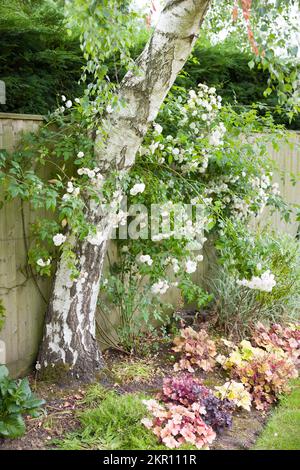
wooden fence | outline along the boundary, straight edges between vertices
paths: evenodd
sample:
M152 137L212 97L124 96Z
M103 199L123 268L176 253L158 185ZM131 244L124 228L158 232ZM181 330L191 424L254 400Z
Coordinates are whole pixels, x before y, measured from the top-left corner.
M5 342L6 352L6 360L12 374L17 375L25 373L33 362L36 355L42 327L45 308L45 304L39 291L33 280L26 274L26 249L24 241L28 236L29 223L32 222L32 213L26 205L22 208L20 201L14 201L4 205L0 210L0 296L6 311L6 318L4 327L0 334L0 339ZM41 116L9 114L0 113L0 149L12 150L18 141L22 132L37 130L43 120ZM46 297L49 289L49 282L39 281L39 287Z
M6 310L6 319L4 327L0 333L0 340L4 341L6 348L6 361L10 370L13 375L22 375L31 367L35 359L41 334L46 305L40 292L47 298L49 294L50 281L38 281L38 286L26 273L26 247L24 241L28 237L29 225L33 220L33 213L26 204L22 209L20 201L13 201L0 209L0 297ZM0 149L10 150L16 145L22 132L36 130L42 123L42 116L7 114L0 113ZM292 151L288 145L283 145L278 153L270 149L271 154L278 163L281 169L299 175L300 171L300 155L294 147ZM289 203L300 203L300 182L295 186L291 185L288 174L283 182L279 181L282 194ZM273 228L286 231L294 235L298 232L298 224L295 220L290 224L286 224L281 221L277 213L267 217L263 216L260 223L270 222ZM200 279L209 267L209 261L201 265L201 270L195 274L195 279ZM174 290L168 294L168 301L176 304L179 299L178 292ZM300 134L293 132L293 139L300 144ZM111 328L107 324L107 329Z

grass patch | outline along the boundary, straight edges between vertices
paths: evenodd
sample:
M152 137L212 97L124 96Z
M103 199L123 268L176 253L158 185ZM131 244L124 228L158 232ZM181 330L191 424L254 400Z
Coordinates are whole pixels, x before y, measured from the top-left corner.
M100 386L93 386L90 390L91 395L97 395L101 403L94 407L78 413L78 417L81 424L80 430L69 434L65 439L52 441L59 449L66 450L168 450L166 446L158 442L157 437L141 423L141 420L148 415L145 405L142 403L142 399L149 398L142 394L129 394L119 395L115 392L105 390L105 396L102 400L96 388ZM180 447L181 450L195 450L196 448L188 443ZM103 387L101 387L100 393L103 393Z
M144 396L140 394L127 394L119 396L114 392L109 391L99 406L79 412L78 416L81 424L81 429L74 433L69 434L63 441L56 441L55 443L60 449L67 450L82 450L87 449L110 450L166 450L165 446L158 443L155 435L144 427L140 422L147 414L146 409L142 402Z
M112 373L118 382L125 384L133 381L138 382L149 382L157 373L155 363L143 360L138 360L133 362L124 362L116 364L112 368Z
M108 389L101 385L96 383L89 386L83 398L80 403L89 407L95 407L99 405L106 397L110 392Z
M259 438L253 450L300 450L300 378L292 382L292 391L290 395L286 395L282 398L278 407L273 413L263 432Z

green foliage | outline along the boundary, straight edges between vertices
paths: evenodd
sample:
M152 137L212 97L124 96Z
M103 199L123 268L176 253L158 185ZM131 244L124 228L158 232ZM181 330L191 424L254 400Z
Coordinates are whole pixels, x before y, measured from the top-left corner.
M78 416L81 424L81 429L75 433L67 436L65 440L57 443L60 448L66 450L98 449L102 450L162 450L167 448L163 445L158 444L155 436L141 424L141 420L145 417L146 407L142 402L143 396L132 394L118 395L114 392L110 392L102 402L101 405L86 411L80 412Z
M300 118L295 114L291 121L278 105L278 97L276 93L268 96L264 95L269 75L268 71L259 69L257 66L249 68L249 63L253 57L250 51L245 50L241 52L234 41L228 41L212 46L205 42L202 36L196 44L192 54L188 60L179 76L177 77L173 91L176 92L176 86L187 88L194 88L200 83L205 83L211 87L216 87L218 94L223 98L223 102L230 104L238 111L246 110L254 105L261 116L266 115L266 113L271 112L276 123L283 124L290 129L299 129L300 123Z
M93 126L95 117L99 118L107 113L107 109L111 108L111 112L125 103L120 103L116 91L119 84L109 79L109 62L113 60L114 68L118 67L113 57L118 56L120 66L126 70L135 68L129 50L135 42L135 33L137 26L136 20L137 16L130 8L130 0L103 0L99 3L85 0L66 1L66 13L68 31L71 35L74 30L78 33L85 63L81 78L83 82L87 81L88 83L81 101L81 111L90 121Z
M147 335L152 335L154 341L154 337L160 334L160 328L156 329L154 325L166 325L170 322L167 313L168 304L158 297L152 298L150 291L151 286L148 282L143 284L141 279L138 275L138 271L132 268L127 272L126 261L122 256L122 261L112 267L112 274L107 277L102 283L101 291L103 295L99 296L98 307L106 320L110 318L112 308L116 311L119 321L115 328L118 338L119 345L127 351L142 355L148 352L149 344L145 340Z
M34 1L6 0L0 4L0 28L1 40L0 63L0 78L6 82L7 92L7 105L1 105L1 111L10 112L46 114L58 107L57 96L64 95L71 99L82 96L84 89L83 83L78 83L85 65L87 57L97 53L99 49L108 51L101 67L97 69L98 75L107 74L112 85L120 82L126 71L126 67L117 47L112 54L111 45L107 48L103 42L108 36L106 31L103 35L101 28L97 27L98 37L97 47L95 39L88 45L84 56L80 48L80 24L89 24L92 29L94 22L101 23L100 13L106 15L112 12L102 12L99 8L93 12L93 21L86 22L86 10L82 9L76 24L68 24L73 33L69 35L64 20L64 9L61 1L42 0ZM274 111L275 122L285 124L289 129L299 129L299 117L293 116L291 122L284 112L279 111L277 95L264 96L269 74L267 70L262 70L257 67L248 68L252 57L250 51L240 51L234 41L230 41L212 46L201 37L197 43L191 56L176 81L172 92L176 92L176 87L195 88L200 82L216 87L224 102L231 104L242 110L256 102L260 114L264 115L269 110ZM129 42L125 42L128 47L129 53L127 60L136 59L142 50L150 33L136 27L134 31L128 30ZM123 23L124 17L113 23L118 31L114 38L120 37L120 26L127 28L127 22ZM93 68L90 60L85 73L88 84L92 80ZM73 13L80 5L72 3ZM114 6L112 2L108 2L111 10Z
M10 1L2 0L0 7L0 31L1 41L0 64L0 79L5 81L6 87L7 101L6 105L0 105L0 111L37 114L46 114L57 107L57 95L64 94L72 98L82 95L83 87L78 82L84 61L80 50L78 38L68 36L64 23L63 2L54 0L14 0Z
M214 44L222 42L234 44L237 50L251 52L252 58L248 64L252 70L256 64L259 71L267 71L269 76L264 96L268 96L275 92L277 96L278 103L284 113L292 120L295 113L299 113L298 85L297 78L299 74L298 40L297 35L299 28L299 2L288 2L280 0L275 2L267 2L260 0L253 2L238 2L233 6L232 2L227 0L221 0L214 3L213 8L209 9L201 29L201 37L202 41Z
M8 371L6 367L0 364L0 437L7 438L16 438L22 436L26 430L24 421L22 415L35 417L39 416L41 409L45 402L42 400L36 398L31 391L28 380L27 378L20 380L11 380L8 376Z
M4 324L5 318L5 309L2 301L0 298L0 332Z
M299 242L290 235L276 234L266 230L259 232L245 235L245 231L240 225L236 225L235 236L225 234L219 238L217 245L223 266L218 268L215 278L210 280L210 285L215 297L215 302L212 309L217 320L217 324L226 335L242 338L251 332L253 325L260 321L270 323L285 323L300 319L300 300L299 296L300 282L299 257L300 252ZM249 278L252 274L257 275L269 268L275 277L276 283L271 292L265 292L238 285L237 278L244 277Z
M81 403L86 406L89 407L97 407L106 397L109 392L109 390L103 386L97 383L89 386L83 398Z

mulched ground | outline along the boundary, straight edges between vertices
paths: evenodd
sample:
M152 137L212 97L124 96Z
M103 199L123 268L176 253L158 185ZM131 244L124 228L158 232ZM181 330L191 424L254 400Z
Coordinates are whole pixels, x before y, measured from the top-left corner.
M0 439L0 450L12 449L17 450L38 450L55 448L51 440L65 437L68 432L73 431L80 426L77 416L77 412L85 407L82 403L85 393L86 387L74 387L70 386L60 387L56 385L36 382L35 377L30 378L32 387L38 396L46 400L45 415L36 419L27 419L27 434L18 440ZM149 381L134 381L116 382L109 372L113 366L137 360L115 352L107 352L105 356L107 368L101 380L104 385L121 393L146 392L154 394L160 390L162 384L163 376L172 375L172 362L166 362L166 351L162 350L149 360L153 367L153 375ZM232 429L225 432L215 440L212 449L231 449L235 450L252 448L265 423L267 416L253 409L251 412L242 411L235 414ZM225 382L220 372L199 375L205 384L211 387L215 384Z

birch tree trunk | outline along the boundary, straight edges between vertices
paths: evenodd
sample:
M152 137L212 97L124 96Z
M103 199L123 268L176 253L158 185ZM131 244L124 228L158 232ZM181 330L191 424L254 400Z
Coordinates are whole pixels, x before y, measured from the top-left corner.
M108 137L104 149L96 151L98 165L108 173L110 168L116 168L127 171L134 164L135 156L150 123L155 119L162 103L191 52L209 4L211 0L169 0L162 12L154 32L137 62L139 73L135 75L131 72L126 75L121 84L119 96L127 104L109 118L107 123L109 128ZM106 216L104 220L97 207L89 215L95 225L101 220L101 228L96 237L77 244L75 248L79 259L80 274L79 281L72 283L69 278L69 272L65 261L61 259L57 269L52 295L46 316L44 334L38 358L42 369L61 365L70 376L82 380L93 380L96 371L102 367L103 361L97 345L95 330L95 314L101 274L109 235L112 229L111 217Z

